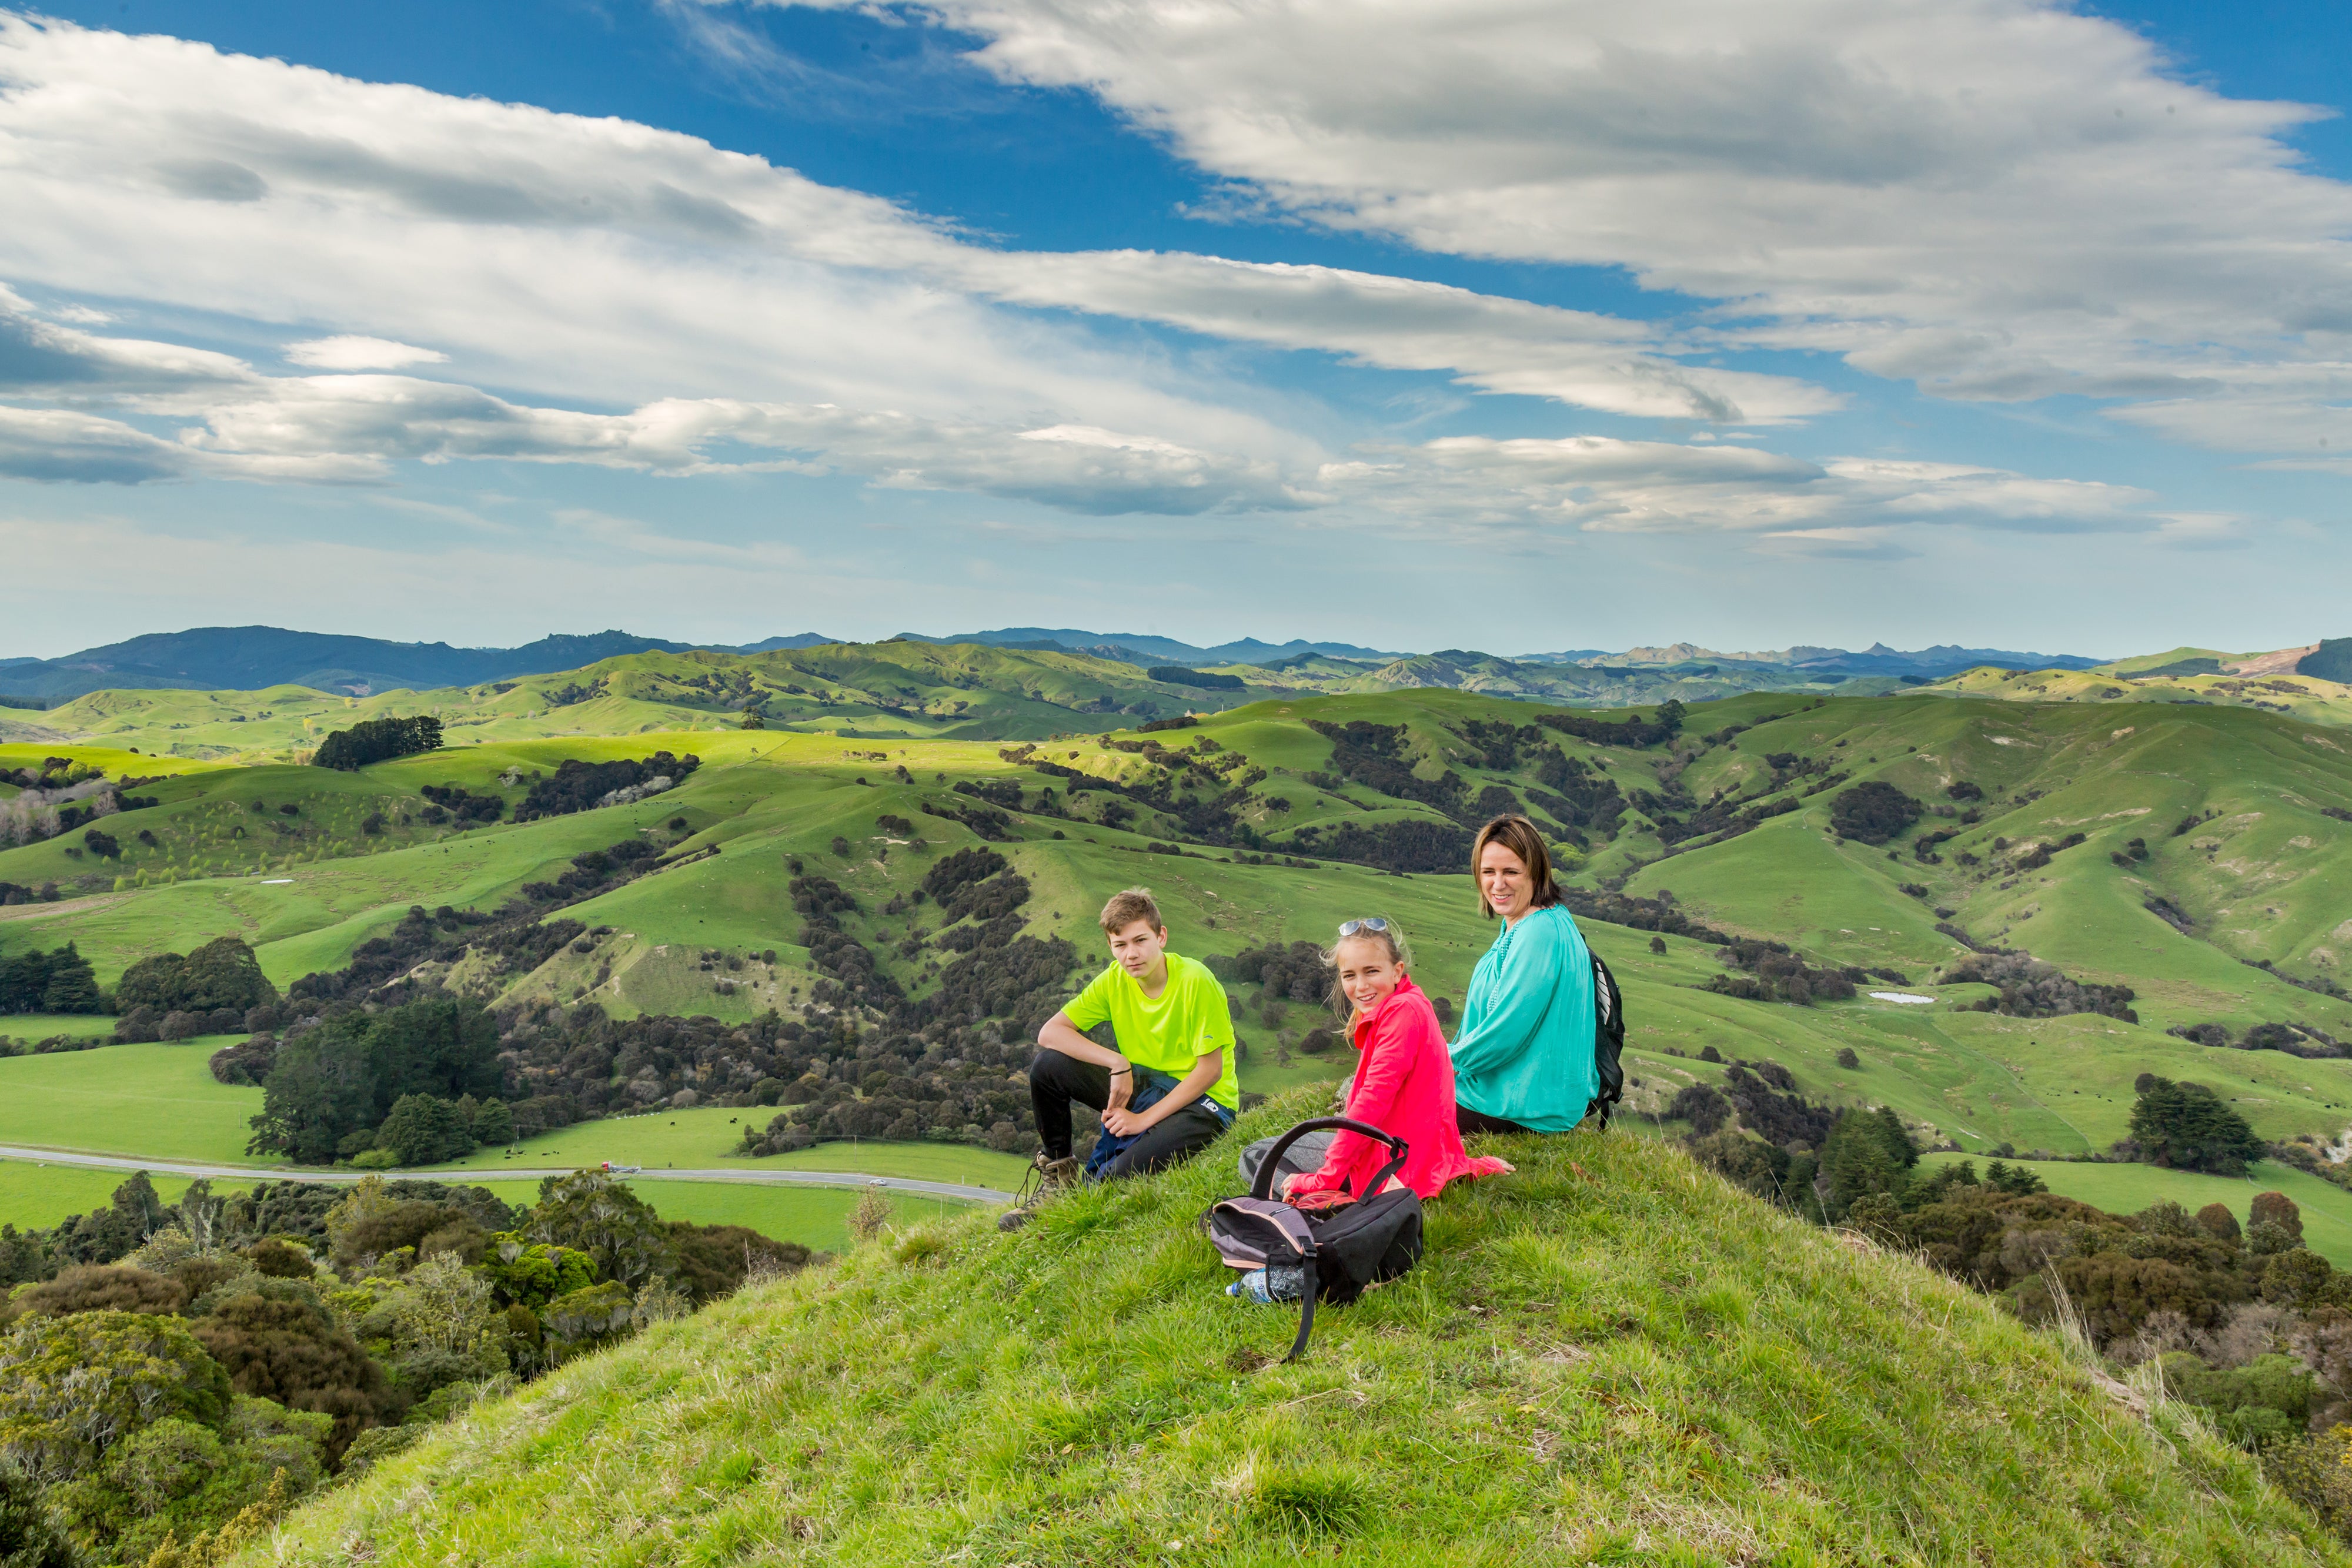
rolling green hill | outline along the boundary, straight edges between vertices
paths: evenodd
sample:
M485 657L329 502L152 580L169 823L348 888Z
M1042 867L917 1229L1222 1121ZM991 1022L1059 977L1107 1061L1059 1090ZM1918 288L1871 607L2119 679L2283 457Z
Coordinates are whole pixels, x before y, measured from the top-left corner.
M2352 918L2352 753L2332 730L2253 709L1969 700L1919 691L1868 699L1754 693L1695 708L1672 737L1546 727L1541 707L1452 690L1257 700L1172 731L1078 736L1048 745L717 729L482 740L346 774L279 764L191 768L149 789L162 803L113 820L120 860L71 859L72 836L0 852L0 882L59 884L60 902L0 908L0 956L74 940L108 984L144 954L241 935L278 985L340 964L416 905L499 910L583 853L631 839L656 846L660 868L561 912L590 932L519 973L466 961L444 978L495 1001L594 1002L613 1017L697 1013L732 1022L804 1009L818 977L789 885L796 862L838 883L861 906L844 922L886 976L918 998L938 984L937 915L911 901L931 866L989 834L1031 890L1020 929L1076 943L1073 985L1095 959L1090 915L1111 890L1141 882L1160 892L1183 951L1213 956L1276 941L1323 940L1340 919L1378 911L1402 919L1426 986L1456 998L1487 939L1465 878L1335 859L1424 841L1445 865L1489 806L1524 806L1552 825L1570 879L1633 894L1619 915L1655 925L1661 912L1726 934L1787 942L1813 962L1879 971L1864 987L1930 997L1925 1007L1857 998L1801 1008L1731 996L1714 941L1584 919L1629 993L1638 1113L1725 1069L1698 1056L1780 1061L1814 1101L1890 1103L1934 1143L2084 1155L2117 1138L2140 1071L2213 1083L2268 1137L2336 1137L2352 1124L2352 1060L2200 1046L2167 1028L2284 1024L2352 1040L2352 1005L2329 993ZM2024 948L2083 984L2129 986L2139 1019L1968 1011L1997 989L1941 976L1969 951L1975 945ZM511 808L562 761L643 757L662 747L705 759L680 787L643 801L513 824ZM1343 1069L1297 1050L1318 1009L1242 986L1244 1085L1276 1087ZM1873 779L1900 788L1925 813L1883 845L1837 834L1832 810L1843 790ZM502 820L467 830L423 817L427 784L498 797ZM1394 748L1388 760L1333 738L1370 733ZM928 660L971 650L890 643ZM56 748L0 751L10 767Z
M1735 1194L1675 1152L1633 1139L1583 1136L1501 1143L1519 1174L1450 1191L1433 1206L1423 1266L1350 1308L1325 1310L1305 1361L1276 1365L1295 1319L1222 1296L1227 1277L1192 1222L1232 1177L1213 1163L1061 1199L1016 1236L978 1219L898 1228L835 1266L740 1295L473 1410L361 1480L299 1510L266 1549L280 1565L768 1561L1251 1564L1317 1560L1496 1564L1537 1562L2342 1563L2345 1556L2178 1406L2126 1390L1967 1291L1899 1258L1843 1245ZM1250 1117L1244 1134L1276 1126L1297 1103Z

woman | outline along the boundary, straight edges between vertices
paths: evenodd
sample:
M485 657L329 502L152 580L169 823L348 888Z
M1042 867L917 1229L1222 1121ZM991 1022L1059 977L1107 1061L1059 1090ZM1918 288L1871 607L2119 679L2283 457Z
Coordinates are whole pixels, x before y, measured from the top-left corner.
M1581 1122L1596 1092L1594 970L1584 941L1570 912L1560 904L1545 846L1535 826L1524 816L1507 815L1489 821L1476 835L1472 856L1484 915L1503 923L1496 940L1476 967L1467 989L1460 1030L1451 1048L1456 1080L1457 1123L1460 1133L1565 1133Z

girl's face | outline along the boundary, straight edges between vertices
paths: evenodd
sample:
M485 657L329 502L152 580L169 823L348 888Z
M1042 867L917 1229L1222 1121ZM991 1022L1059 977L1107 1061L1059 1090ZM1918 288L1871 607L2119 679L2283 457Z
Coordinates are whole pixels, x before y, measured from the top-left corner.
M1490 841L1482 851L1477 871L1481 892L1494 912L1507 922L1514 922L1526 914L1532 905L1534 882L1523 860L1500 842Z
M1392 993L1405 974L1391 956L1385 942L1359 936L1341 940L1335 955L1341 991L1360 1012L1370 1012Z

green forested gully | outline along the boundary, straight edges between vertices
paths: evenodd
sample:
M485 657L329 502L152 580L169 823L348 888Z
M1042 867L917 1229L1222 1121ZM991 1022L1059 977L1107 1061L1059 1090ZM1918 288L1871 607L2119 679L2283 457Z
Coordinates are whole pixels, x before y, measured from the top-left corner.
M45 1151L222 1167L208 1191L246 1194L314 1169L488 1188L523 1216L542 1170L625 1164L661 1219L741 1227L841 1258L583 1355L290 1517L280 1562L1267 1561L1356 1539L1424 1561L2335 1561L2333 1538L2262 1482L2245 1450L2332 1524L2347 1492L2280 1469L2254 1395L2201 1395L2193 1418L2159 1371L2235 1376L2218 1338L2260 1306L2315 1374L2307 1416L2352 1393L2352 1320L2326 1266L2352 1270L2352 1007L2336 976L2352 948L2352 730L2250 706L2022 694L1998 671L1872 696L1776 690L1602 712L1431 688L1303 695L1173 686L1079 655L897 643L759 656L635 654L575 672L443 693L100 691L37 716L45 737L0 746L0 800L92 768L141 803L0 853L0 988L69 947L113 1010L0 1017L0 1219L25 1232L105 1208L127 1173L47 1162ZM1353 915L1400 920L1423 988L1450 1005L1490 938L1465 870L1471 828L1504 809L1535 817L1627 999L1629 1093L1614 1127L1509 1155L1524 1171L1433 1205L1429 1264L1348 1313L1303 1367L1267 1367L1278 1324L1230 1312L1188 1219L1232 1181L1231 1160L1057 1203L1021 1237L999 1240L982 1205L665 1178L664 1172L807 1169L1013 1188L1034 1144L1019 1069L1040 1019L1103 958L1093 914L1119 887L1151 887L1181 951L1211 961L1234 998L1253 1126L1309 1113L1349 1064L1300 953ZM367 1106L256 1132L274 1071L344 1040L458 1041L474 1029L488 1076ZM2155 1081L2200 1085L2250 1128L2260 1155L2220 1175L2161 1153L2134 1109ZM2157 1259L2198 1287L2104 1281L2074 1341L2032 1255ZM334 730L422 713L439 718L439 747L344 772L307 760ZM1981 1197L1968 1236L1935 1229L1996 1159L2016 1190ZM1474 1479L1407 1435L1455 1431L1484 1457ZM1384 1476L1338 1435L1378 1430L1412 1453ZM1885 1107L1892 1165L1852 1154L1864 1111ZM180 1205L189 1177L156 1173L157 1200ZM1088 1357L1087 1335L1117 1336L1132 1355Z

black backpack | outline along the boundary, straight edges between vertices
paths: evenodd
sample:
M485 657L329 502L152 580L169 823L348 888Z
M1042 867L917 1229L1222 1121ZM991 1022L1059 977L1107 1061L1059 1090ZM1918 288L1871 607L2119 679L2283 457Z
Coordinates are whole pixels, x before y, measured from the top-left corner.
M1353 1302L1370 1284L1401 1276L1417 1262L1423 1252L1423 1213L1420 1197L1409 1188L1381 1190L1408 1158L1408 1144L1367 1124L1342 1116L1304 1121L1281 1136L1260 1165L1249 1196L1219 1200L1204 1212L1201 1224L1226 1264L1242 1271L1267 1267L1298 1267L1304 1273L1299 1328L1285 1362L1297 1360L1307 1343L1318 1300L1338 1305ZM1368 1182L1369 1194L1336 1210L1306 1211L1270 1197L1282 1155L1305 1133L1328 1129L1348 1130L1388 1145L1392 1155Z
M1613 975L1601 956L1588 947L1592 966L1596 1027L1595 1035L1596 1091L1585 1113L1589 1116L1598 1113L1601 1130L1606 1129L1612 1106L1622 1100L1625 1076L1621 1059L1625 1035L1622 996Z

